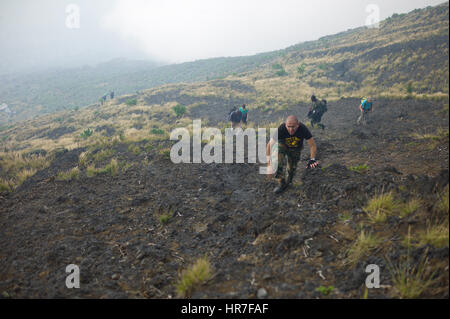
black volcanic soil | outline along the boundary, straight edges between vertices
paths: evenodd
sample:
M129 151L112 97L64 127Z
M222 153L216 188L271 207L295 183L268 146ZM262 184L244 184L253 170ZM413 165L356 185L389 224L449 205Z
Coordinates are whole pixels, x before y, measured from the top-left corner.
M413 215L407 219L391 218L380 227L386 236L382 247L353 266L344 264L347 250L360 231L360 224L364 219L362 208L370 197L383 191L393 190L406 199L414 194L428 203L435 203L438 195L448 183L448 140L441 140L431 149L432 140L417 140L410 135L414 132L434 134L439 126L448 130L448 113L442 114L443 102L407 100L376 100L371 120L366 127L356 127L358 99L345 99L329 103L329 112L324 115L325 130L311 130L318 145L318 156L322 168L311 170L303 169L310 152L306 147L292 186L283 195L273 195L274 181L259 173L260 164L174 164L160 156L143 152L137 155L128 151L128 145L116 145L114 157L133 165L116 176L100 175L88 178L83 168L80 179L71 181L56 181L57 172L76 167L81 149L59 154L50 167L37 173L13 193L0 195L0 290L15 298L176 298L175 284L180 271L200 257L208 255L214 270L214 278L192 292L193 298L255 298L259 288L265 288L268 298L311 298L322 297L316 287L332 285L336 289L328 298L362 298L364 291L365 265L375 263L381 267L381 283L386 286L393 285L383 256L388 255L394 262L407 253L400 243L400 235L410 226L435 217L430 209L427 216ZM250 118L256 124L273 121L294 112L303 120L307 112L307 105L299 105L291 110L270 115L253 111L250 103ZM214 110L197 108L195 114L209 119L208 126L224 121L227 112L216 104ZM81 289L66 289L66 268L70 263L80 266ZM424 297L448 298L448 271L443 271L433 293ZM448 264L448 247L440 249L429 246L428 256L432 262ZM369 298L392 298L391 288L370 290ZM348 167L365 164L370 168L364 173L352 172ZM416 247L411 254L413 260L418 261L426 247ZM166 226L160 223L159 215L168 212L173 216ZM345 212L351 213L351 220L345 224L338 217Z

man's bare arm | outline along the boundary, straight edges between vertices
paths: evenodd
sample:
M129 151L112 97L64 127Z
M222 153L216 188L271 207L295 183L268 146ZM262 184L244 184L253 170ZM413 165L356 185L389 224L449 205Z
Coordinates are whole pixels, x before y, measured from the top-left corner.
M317 147L315 142L313 138L311 138L308 140L307 141L310 147L310 157L311 159L315 159L317 151Z

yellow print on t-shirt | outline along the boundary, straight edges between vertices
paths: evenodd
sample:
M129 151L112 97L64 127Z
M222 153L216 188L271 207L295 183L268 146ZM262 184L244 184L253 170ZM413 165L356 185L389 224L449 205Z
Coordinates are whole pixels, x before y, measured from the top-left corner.
M286 137L285 142L288 147L298 147L301 140L300 138L294 136L294 137L287 138Z

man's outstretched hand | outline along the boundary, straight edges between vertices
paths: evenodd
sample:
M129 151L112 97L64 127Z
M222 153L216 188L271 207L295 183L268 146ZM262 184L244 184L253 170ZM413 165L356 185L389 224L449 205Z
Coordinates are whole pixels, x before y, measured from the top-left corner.
M306 168L314 168L318 166L319 164L319 162L314 159L310 159L312 160L309 160L307 165Z

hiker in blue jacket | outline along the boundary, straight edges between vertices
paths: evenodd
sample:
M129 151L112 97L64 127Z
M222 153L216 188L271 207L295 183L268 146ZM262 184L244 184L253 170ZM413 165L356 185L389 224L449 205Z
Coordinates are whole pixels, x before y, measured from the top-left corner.
M358 119L357 121L357 125L359 125L362 123L363 125L367 125L368 113L373 111L373 105L371 97L362 99L359 109L360 107L361 114Z

